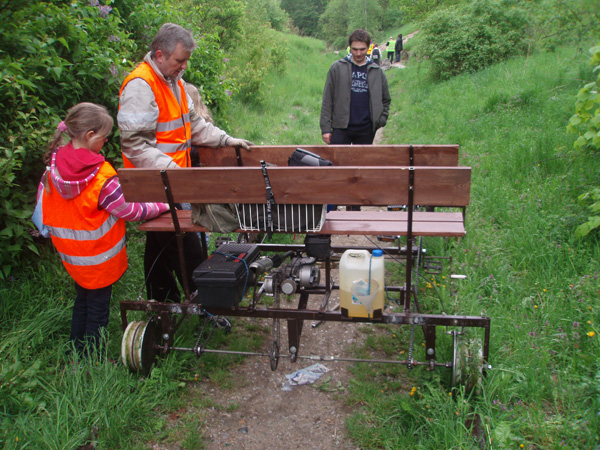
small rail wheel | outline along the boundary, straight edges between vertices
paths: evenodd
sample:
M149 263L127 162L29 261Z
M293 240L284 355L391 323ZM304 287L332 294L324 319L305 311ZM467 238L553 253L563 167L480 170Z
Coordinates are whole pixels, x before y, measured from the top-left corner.
M467 394L475 390L476 395L480 393L483 379L483 351L481 339L471 337L469 338L454 330L453 335L453 355L452 378L452 388L457 388L463 385Z
M123 363L130 371L140 373L144 375L148 374L153 364L156 357L156 352L155 347L159 340L160 336L160 330L156 321L152 320L147 322L141 321L134 321L129 323L123 335L121 349L121 358Z
M276 371L278 364L280 355L279 350L279 345L277 341L273 340L271 346L271 350L270 348L269 355L270 367L272 371Z

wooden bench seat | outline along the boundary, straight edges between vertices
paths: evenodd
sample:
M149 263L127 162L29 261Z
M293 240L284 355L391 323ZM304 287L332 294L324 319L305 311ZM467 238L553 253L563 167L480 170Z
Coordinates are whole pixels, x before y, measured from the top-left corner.
M467 208L470 197L471 168L458 166L458 145L404 145L350 146L322 145L288 146L254 146L250 152L229 147L216 149L199 148L200 161L206 167L162 170L156 169L119 169L119 175L126 199L133 202L168 201L165 186L166 177L173 202L181 203L266 203L265 181L260 166L260 160L277 165L266 169L276 204L324 204L378 206L408 204L410 195L414 205ZM366 211L333 211L328 213L320 234L375 235L406 235L408 231L408 213L393 211ZM414 212L411 232L416 236L438 236L457 237L465 235L464 214L457 212ZM287 161L292 152L299 147L318 154L335 165L328 167L287 167ZM172 215L166 214L141 225L140 230L172 231L174 227ZM182 231L207 231L192 223L190 211L178 211L177 215Z
M405 236L407 232L408 213L404 212L372 211L334 211L327 213L325 222L319 234L344 235L398 235ZM466 235L462 212L414 212L413 217L413 236L424 236L461 237ZM138 228L143 231L174 231L173 218L169 212L159 217L141 224ZM193 224L191 220L191 210L178 210L177 215L182 232L208 232L206 228Z

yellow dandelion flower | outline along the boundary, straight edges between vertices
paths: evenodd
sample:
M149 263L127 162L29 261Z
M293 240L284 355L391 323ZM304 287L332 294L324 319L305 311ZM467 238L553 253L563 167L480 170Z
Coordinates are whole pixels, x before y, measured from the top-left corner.
M591 323L592 323L590 319L589 321L588 319L587 324L591 325Z
M538 307L538 305L534 305L534 308L537 309Z
M545 289L543 289L543 292L547 292L547 290Z
M594 337L596 333L593 331L591 331L586 334L590 337Z
M524 448L525 447L524 444L520 444L520 448Z

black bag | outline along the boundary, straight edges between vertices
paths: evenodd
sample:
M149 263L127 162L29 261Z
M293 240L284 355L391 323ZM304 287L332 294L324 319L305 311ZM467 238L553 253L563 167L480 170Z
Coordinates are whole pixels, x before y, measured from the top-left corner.
M300 148L297 148L288 159L288 166L332 166L332 163L316 154Z
M191 218L193 224L202 226L206 228L211 232L224 233L228 233L233 232L239 228L239 223L234 204L191 204L192 213Z

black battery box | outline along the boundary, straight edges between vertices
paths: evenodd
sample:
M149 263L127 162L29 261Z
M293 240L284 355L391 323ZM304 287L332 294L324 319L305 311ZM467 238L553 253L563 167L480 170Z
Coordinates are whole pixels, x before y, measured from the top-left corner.
M236 307L243 298L246 290L252 283L252 274L248 267L260 255L259 245L249 244L227 243L222 245L195 269L192 276L194 284L198 290L199 303L204 306L227 307Z
M325 259L331 255L331 235L306 234L304 242L307 256L321 259Z

